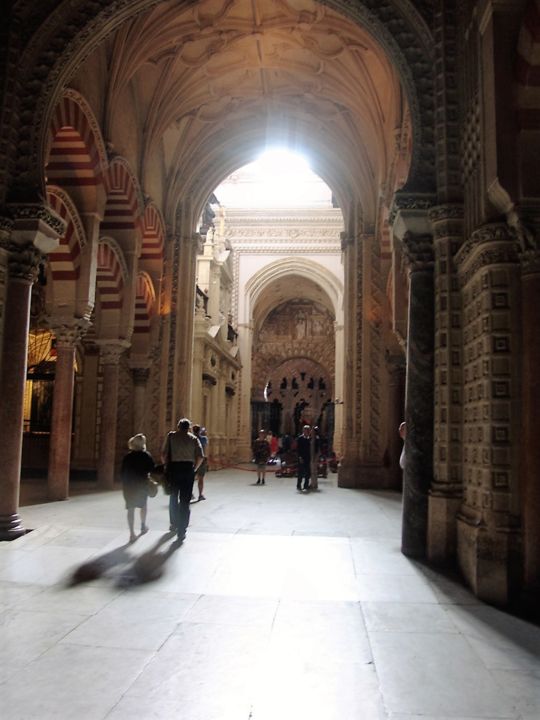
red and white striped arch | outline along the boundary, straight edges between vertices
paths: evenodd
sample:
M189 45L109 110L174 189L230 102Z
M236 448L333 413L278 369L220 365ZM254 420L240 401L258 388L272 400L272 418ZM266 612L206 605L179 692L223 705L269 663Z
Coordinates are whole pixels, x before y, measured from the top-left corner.
M127 274L121 252L114 242L109 239L105 239L100 241L98 248L96 283L98 291L101 309L106 310L120 309L122 307L124 282Z
M107 157L105 147L97 121L89 105L80 94L71 89L66 89L56 108L50 127L46 167L48 183L64 186L95 186L103 183L107 165Z
M151 280L147 273L141 271L137 278L135 307L134 326L133 332L140 334L150 332L150 326L151 318L153 314L155 306L155 291Z
M165 233L163 220L160 212L152 203L146 207L143 219L143 234L142 247L140 260L157 260L161 261L163 258Z
M110 165L106 178L107 200L104 217L100 227L106 231L123 230L134 230L140 227L143 204L139 185L127 162L121 158L115 158Z
M540 0L529 0L526 9L518 41L518 58L516 70L518 85L520 123L522 128L535 130L540 128Z
M47 186L47 199L50 206L66 223L66 229L64 235L60 238L59 247L47 256L52 278L55 281L76 281L80 274L80 262L81 248L86 244L86 238L83 227L76 209L68 194L56 186Z

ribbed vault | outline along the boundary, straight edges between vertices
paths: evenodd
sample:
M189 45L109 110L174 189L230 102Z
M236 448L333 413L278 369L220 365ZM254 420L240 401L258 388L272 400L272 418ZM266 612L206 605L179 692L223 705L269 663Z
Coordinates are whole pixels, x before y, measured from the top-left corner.
M135 167L147 192L156 153L162 154L168 177L168 196L163 205L172 215L178 195L188 192L196 203L231 171L252 159L249 140L270 134L294 139L300 136L318 159L317 171L331 186L345 207L350 196L360 198L367 221L375 220L377 197L394 182L393 170L400 134L410 111L414 138L412 161L417 189L432 184L431 112L422 92L430 61L431 39L423 20L408 0L380 2L315 2L311 0L203 0L199 2L105 2L107 12L99 13L102 2L94 1L92 14L76 0L58 11L29 43L22 61L40 66L41 78L24 78L38 89L47 79L36 106L34 97L22 99L22 111L40 125L20 127L30 153L44 143L40 135L61 88L77 76L77 71L92 42L107 65L105 96L100 112L105 136ZM121 130L127 92L136 105L141 122L136 159L123 151ZM17 183L31 183L33 168L38 164L19 153ZM19 1L17 11L22 21L28 6ZM56 61L49 48L58 46ZM206 171L201 171L201 160L207 164Z

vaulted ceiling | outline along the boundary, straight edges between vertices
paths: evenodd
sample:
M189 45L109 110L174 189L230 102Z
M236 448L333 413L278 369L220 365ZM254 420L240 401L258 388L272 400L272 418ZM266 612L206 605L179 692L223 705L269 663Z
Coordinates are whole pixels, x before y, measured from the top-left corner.
M345 212L358 204L365 219L375 220L379 197L389 185L405 179L404 136L407 132L407 110L397 73L380 45L366 30L319 3L308 0L204 0L193 5L165 2L123 24L108 42L107 95L104 122L105 136L115 141L112 130L122 124L127 89L135 97L141 125L140 172L143 185L157 154L164 157L167 180L166 210L172 211L180 196L188 194L200 205L225 176L248 161L268 143L276 142L310 154L313 168L332 188Z

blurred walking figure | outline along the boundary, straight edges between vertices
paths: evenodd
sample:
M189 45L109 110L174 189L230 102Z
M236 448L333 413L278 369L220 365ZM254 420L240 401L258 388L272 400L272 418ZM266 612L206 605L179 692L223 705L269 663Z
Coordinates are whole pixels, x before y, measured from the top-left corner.
M126 505L128 523L130 534L130 542L134 542L136 538L134 527L135 508L140 508L141 528L141 535L149 531L146 524L147 514L148 484L148 475L154 468L154 462L152 457L146 450L146 438L144 434L137 434L128 440L129 452L123 457L121 468L121 477L123 493Z
M162 453L162 460L167 466L168 481L171 489L169 508L171 530L176 531L179 544L184 541L190 517L190 504L196 472L204 458L200 441L194 434L188 431L191 425L190 419L184 418L178 422L178 430L169 432L166 438Z
M256 465L257 465L257 485L265 485L265 481L266 465L271 453L270 444L266 438L266 434L264 428L259 431L258 437L253 444L253 453Z
M204 489L204 478L208 468L208 438L206 432L206 428L200 426L196 424L194 424L192 429L194 434L200 441L204 456L204 458L197 471L196 476L198 487L198 502L206 499L203 493Z

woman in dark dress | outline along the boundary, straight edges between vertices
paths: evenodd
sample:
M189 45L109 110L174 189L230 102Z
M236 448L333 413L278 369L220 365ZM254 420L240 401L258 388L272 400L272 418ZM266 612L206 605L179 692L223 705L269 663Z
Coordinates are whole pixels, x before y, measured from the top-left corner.
M146 437L142 434L136 434L128 442L129 453L123 457L121 469L121 477L127 512L127 519L130 532L130 542L134 542L136 538L134 526L135 507L140 508L141 526L141 535L149 531L146 524L148 491L148 473L154 469L154 462L152 457L146 450Z

